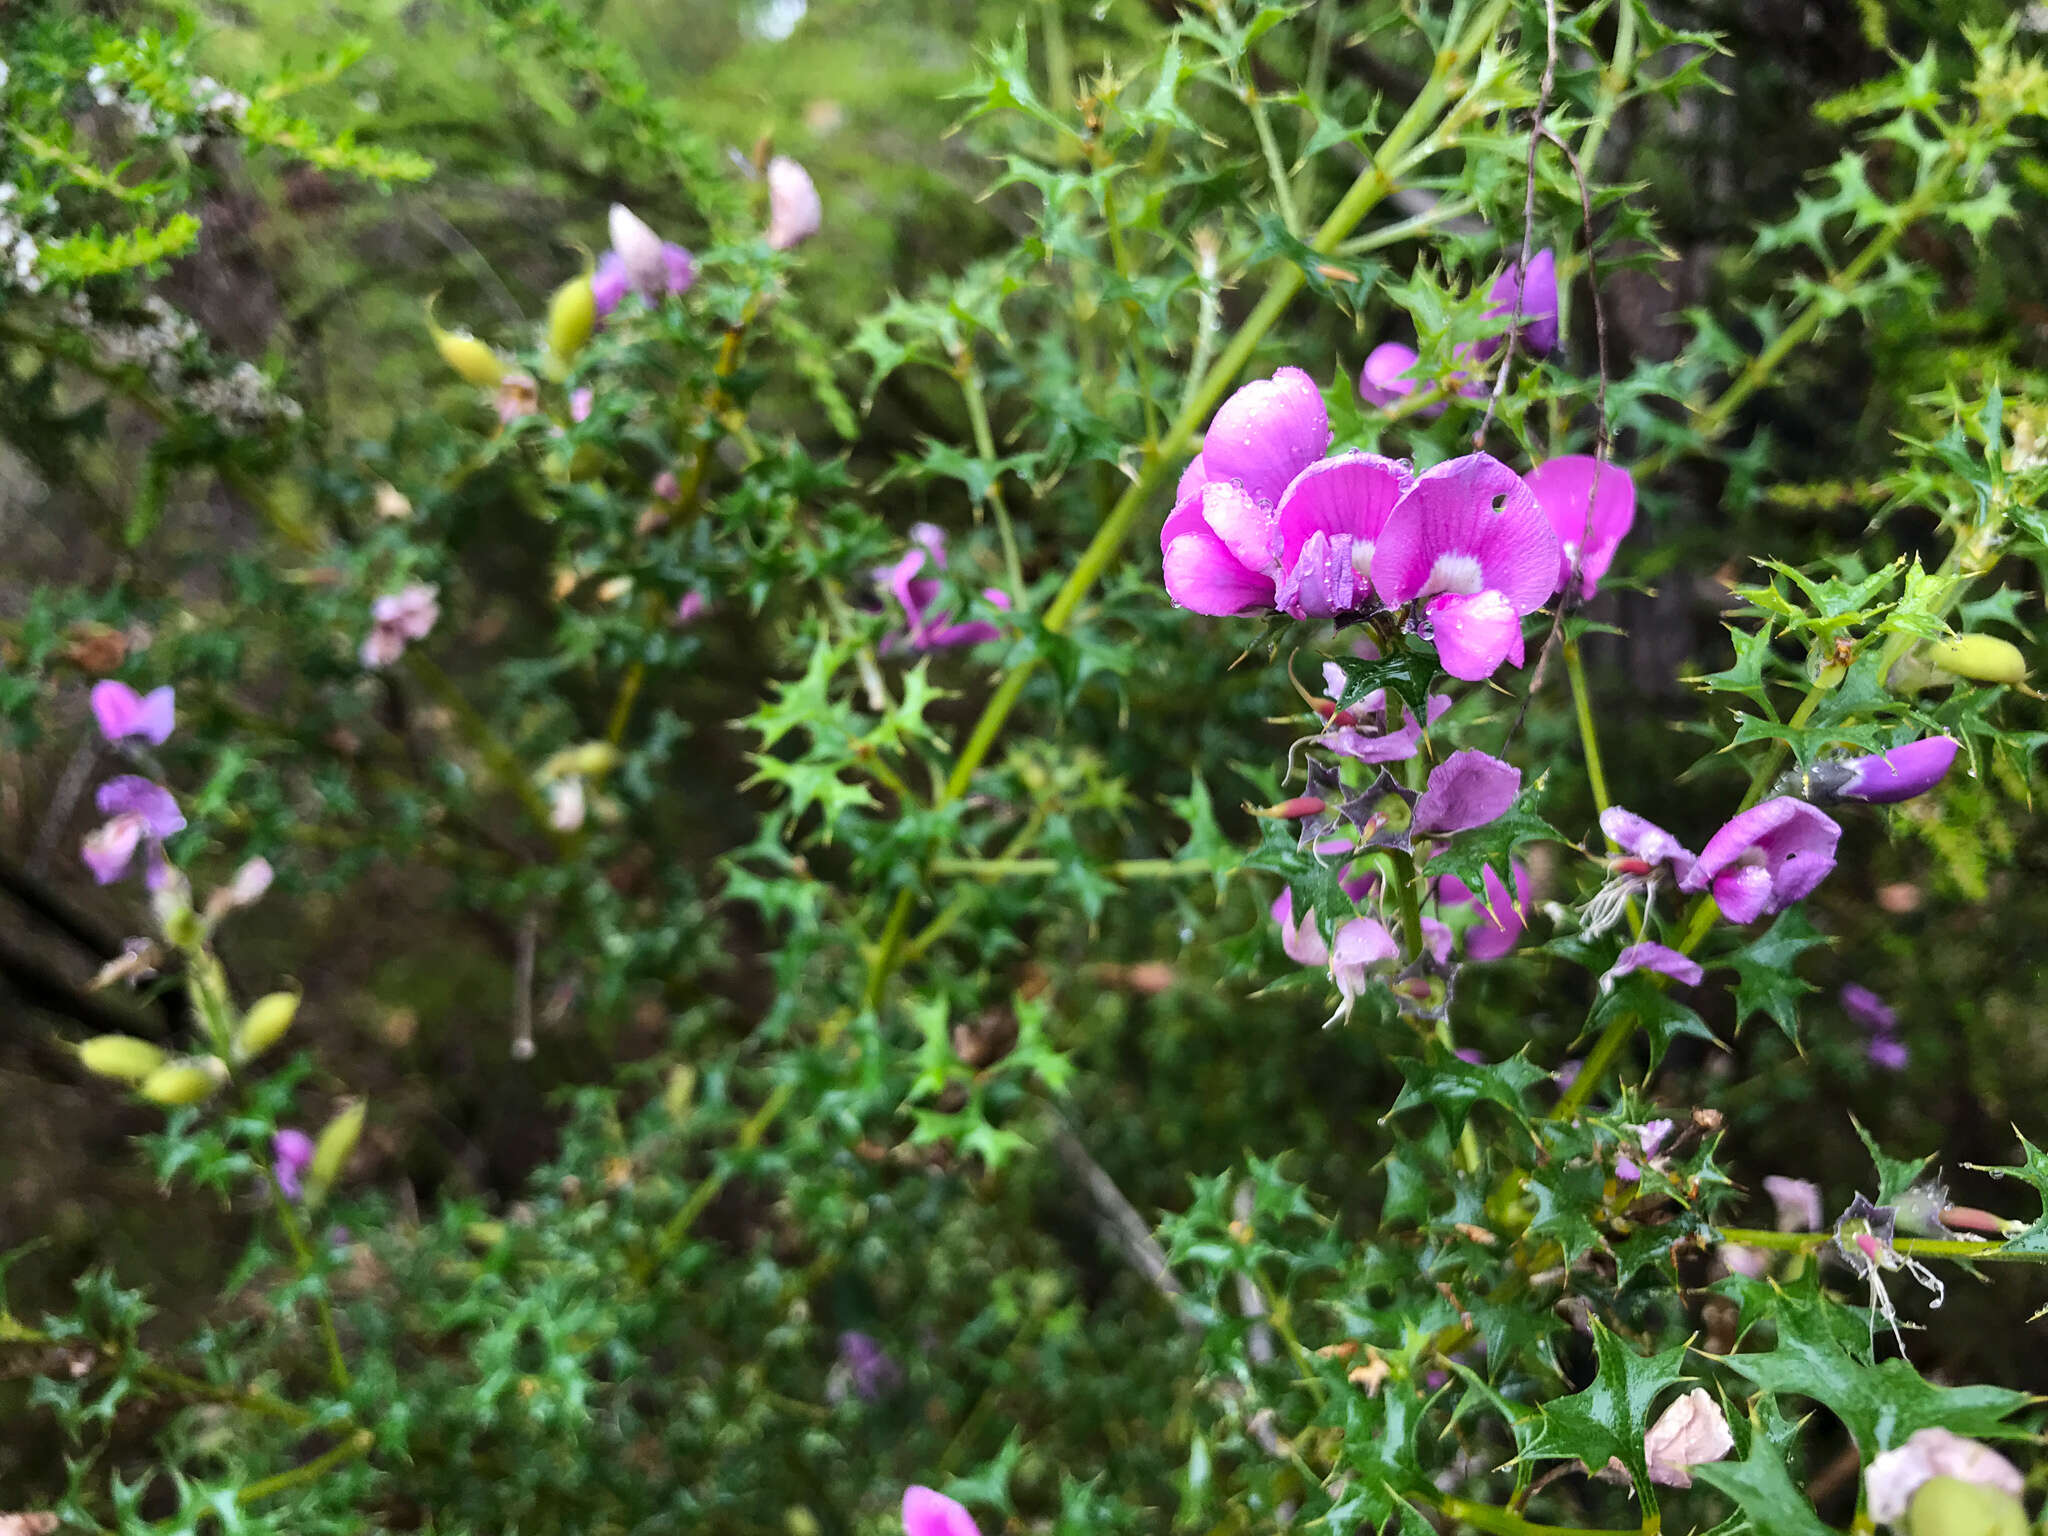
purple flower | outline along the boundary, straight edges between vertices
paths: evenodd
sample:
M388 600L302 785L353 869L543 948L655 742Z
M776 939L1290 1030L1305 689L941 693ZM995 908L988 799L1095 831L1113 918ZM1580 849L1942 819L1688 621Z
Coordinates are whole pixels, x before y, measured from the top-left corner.
M1493 302L1488 314L1512 320L1519 309L1522 343L1532 354L1543 355L1555 349L1559 339L1558 319L1560 308L1554 251L1547 248L1531 257L1525 282L1519 262L1511 263L1493 283L1488 293ZM1498 342L1487 348L1487 352L1497 350Z
M679 600L674 612L673 621L676 626L680 627L689 625L704 614L709 606L708 600L703 593L694 590L683 595Z
M1872 990L1852 981L1843 985L1839 994L1841 1005L1852 1020L1870 1030L1881 1033L1889 1032L1898 1028L1896 1011Z
M160 883L162 866L160 848L162 840L183 829L187 823L170 792L142 777L122 774L101 785L95 797L99 811L110 819L82 840L81 856L100 885L115 883L129 872L138 850L148 850L148 879L153 890Z
M914 1485L906 1489L903 1501L902 1516L905 1536L981 1536L971 1514L960 1503L927 1487Z
M372 606L372 629L360 647L360 661L365 668L375 669L389 665L399 659L409 642L423 639L431 632L439 617L438 588L432 585L413 583L375 600Z
M1536 499L1518 475L1483 452L1450 460L1422 474L1381 531L1372 558L1372 586L1388 607L1425 600L1444 671L1467 681L1485 680L1505 660L1523 658L1519 617L1535 611L1556 590L1559 566L1558 540Z
M571 421L579 424L587 420L591 413L594 403L594 391L587 387L581 387L572 391L569 400L569 413Z
M1430 773L1426 787L1413 809L1412 831L1416 835L1444 836L1489 824L1507 812L1521 788L1521 771L1483 752L1468 749L1455 752Z
M822 222L822 204L812 178L798 162L785 156L771 158L766 170L770 215L766 238L771 249L778 251L788 250L816 233Z
M1866 1048L1867 1055L1872 1064L1883 1070L1895 1072L1904 1070L1910 1063L1910 1050L1904 1041L1895 1036L1881 1035L1871 1039Z
M846 1330L838 1336L838 1357L827 1392L828 1399L837 1402L849 1390L863 1401L875 1402L902 1381L902 1370L873 1337L857 1330Z
M1294 920L1292 890L1288 889L1281 892L1271 905L1270 915L1280 930L1283 952L1299 965L1319 967L1329 964L1330 948L1318 928L1313 908L1309 909L1298 923Z
M1669 1119L1655 1119L1637 1127L1637 1146L1644 1163L1654 1159L1674 1128L1675 1123ZM1617 1177L1625 1182L1641 1182L1643 1167L1625 1152L1617 1157L1616 1168Z
M1358 997L1365 991L1371 971L1399 958L1399 946L1384 925L1371 918L1353 917L1338 928L1330 950L1330 970L1340 995L1340 1005L1325 1026L1348 1018Z
M694 258L684 247L663 240L643 221L621 204L612 204L609 219L612 247L599 261L591 283L599 318L610 316L629 291L637 291L650 304L659 302L664 296L686 293L695 280Z
M1833 868L1840 828L1832 819L1804 801L1780 796L1736 815L1705 846L1691 871L1679 881L1680 889L1692 894L1711 888L1722 913L1732 922L1743 923L1780 911L1811 893Z
M1639 970L1650 971L1665 975L1687 986L1697 985L1704 975L1701 965L1680 952L1658 943L1645 941L1624 948L1602 980L1603 989L1621 977Z
M1989 1447L1939 1427L1917 1429L1904 1443L1873 1458L1865 1471L1866 1502L1872 1521L1895 1526L1906 1526L1915 1495L1932 1480L1946 1478L1991 1489L2015 1501L2022 1497L2026 1481L2017 1467ZM2003 1528L1986 1519L1974 1528L1989 1533ZM2025 1529L2024 1511L2016 1511L2012 1529ZM1940 1526L1942 1530L1967 1528L1960 1526ZM1916 1519L1911 1529L1921 1529Z
M279 1188L286 1198L295 1202L301 1199L303 1192L303 1177L314 1156L314 1142L306 1133L294 1128L284 1128L275 1133L272 1144L273 1172Z
M1484 962L1510 954L1525 929L1532 892L1527 870L1519 861L1512 865L1516 890L1512 901L1498 873L1490 865L1483 870L1482 881L1485 898L1483 904L1456 876L1444 875L1437 880L1436 894L1439 905L1478 907L1484 919L1464 932L1467 959Z
M1617 806L1602 812L1600 822L1603 831L1621 850L1627 863L1641 867L1623 867L1620 873L1648 878L1663 866L1668 866L1673 877L1682 882L1692 873L1697 858L1670 834L1637 814Z
M1636 493L1630 473L1611 463L1601 467L1596 457L1566 454L1537 465L1525 479L1561 542L1560 587L1569 586L1573 564L1578 566L1580 599L1590 601L1634 521Z
M1817 763L1806 775L1810 794L1821 803L1847 798L1874 803L1894 803L1911 799L1932 789L1951 769L1960 744L1948 736L1933 736L1880 753Z
M892 566L875 569L872 574L894 597L905 613L906 629L885 635L881 648L886 652L904 649L920 652L946 647L977 644L1001 636L995 624L981 621L933 622L933 612L944 590L938 579L917 577L929 560L936 571L947 568L946 535L935 525L921 522L912 528L914 547ZM1011 601L1001 590L989 588L981 595L996 609L1007 611Z
M1339 755L1370 764L1409 760L1418 753L1424 728L1409 708L1402 706L1403 725L1395 731L1387 728L1388 697L1384 689L1372 691L1355 704L1330 716L1331 728L1317 738L1318 743ZM1348 683L1344 673L1334 662L1323 665L1327 697L1333 702L1341 698ZM1425 706L1428 722L1433 723L1452 706L1453 700L1445 695L1430 695Z
M1818 1231L1822 1224L1823 1216L1820 1188L1811 1181L1775 1175L1762 1179L1762 1188L1776 1208L1776 1225L1780 1231Z
M1350 452L1320 461L1303 470L1285 490L1274 515L1280 544L1276 604L1281 610L1303 620L1350 613L1367 602L1375 543L1389 518L1416 481L1410 465L1363 452Z
M1421 383L1413 372L1420 359L1414 348L1398 343L1382 343L1367 356L1358 380L1358 394L1367 403L1385 408L1413 394ZM1487 388L1478 371L1481 360L1478 349L1468 342L1455 345L1450 382L1462 396L1482 399ZM1443 403L1434 402L1419 409L1426 418L1442 414Z
M90 705L103 738L113 746L129 739L138 739L159 747L173 732L175 720L174 688L167 686L158 687L146 695L139 695L125 683L109 679L96 683L90 692Z

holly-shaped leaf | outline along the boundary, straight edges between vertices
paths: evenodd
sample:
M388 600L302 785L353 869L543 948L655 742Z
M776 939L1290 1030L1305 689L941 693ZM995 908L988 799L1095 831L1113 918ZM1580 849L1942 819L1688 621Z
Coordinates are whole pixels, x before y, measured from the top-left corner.
M1622 977L1598 1000L1588 1019L1587 1033L1598 1033L1617 1017L1630 1013L1642 1023L1651 1049L1650 1070L1654 1071L1673 1038L1683 1035L1701 1039L1718 1047L1718 1040L1696 1012L1666 992L1652 973L1634 972Z
M1752 1405L1749 1420L1749 1447L1744 1460L1697 1464L1690 1469L1692 1478L1727 1495L1741 1510L1752 1530L1772 1536L1836 1536L1831 1527L1821 1520L1787 1468L1786 1458L1796 1437L1798 1424L1788 1422L1768 1395L1760 1395Z
M1510 808L1493 822L1459 833L1427 859L1426 872L1433 878L1450 874L1475 894L1485 892L1483 870L1492 867L1505 890L1512 893L1516 888L1512 872L1513 853L1525 845L1539 841L1568 841L1533 809L1545 784L1544 777L1522 790ZM1505 919L1506 912L1490 915Z
M1527 1113L1522 1099L1528 1088L1549 1075L1520 1052L1497 1064L1469 1063L1444 1053L1426 1061L1403 1057L1393 1063L1405 1079L1403 1088L1388 1113L1388 1119L1410 1108L1426 1105L1435 1108L1445 1129L1454 1136L1461 1132L1474 1105L1490 1101L1505 1109L1516 1122L1526 1125Z
M2010 1177L2019 1179L2032 1187L2042 1202L2044 1212L2027 1229L2006 1243L2005 1251L2035 1254L2048 1254L2048 1155L2022 1136L2018 1136L2023 1159L2019 1165L1965 1165L2000 1179Z
M1793 974L1798 957L1807 950L1829 942L1812 928L1801 907L1795 905L1779 915L1769 930L1727 958L1739 976L1735 997L1737 1028L1759 1011L1772 1019L1797 1048L1798 1040L1797 999L1815 988Z
M1340 710L1355 705L1372 693L1384 689L1403 700L1420 720L1425 717L1430 688L1441 672L1435 655L1419 647L1381 660L1366 661L1349 655L1329 659L1345 675L1345 686L1336 702Z
M1643 1443L1659 1398L1672 1386L1684 1380L1685 1345L1644 1357L1595 1319L1591 1324L1598 1372L1594 1381L1581 1392L1543 1404L1535 1415L1515 1425L1521 1460L1573 1459L1596 1471L1617 1459L1630 1473L1648 1508L1653 1507Z

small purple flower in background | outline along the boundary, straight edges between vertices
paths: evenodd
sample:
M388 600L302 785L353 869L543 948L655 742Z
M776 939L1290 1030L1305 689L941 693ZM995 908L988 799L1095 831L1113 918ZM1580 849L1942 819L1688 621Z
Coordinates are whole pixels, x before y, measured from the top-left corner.
M1491 961L1513 951L1525 928L1531 900L1531 886L1526 868L1518 861L1512 864L1516 890L1512 901L1501 878L1490 865L1483 870L1482 882L1486 899L1481 903L1464 883L1452 875L1440 876L1435 889L1439 905L1479 907L1483 920L1464 931L1466 958L1476 961Z
M1340 926L1330 947L1330 970L1340 995L1339 1007L1325 1024L1326 1028L1348 1019L1358 998L1365 991L1371 970L1399 959L1399 946L1385 927L1373 918L1353 917Z
M1679 880L1679 889L1694 894L1710 888L1723 915L1737 924L1781 911L1811 893L1834 867L1840 828L1830 817L1803 801L1780 796L1738 814L1719 830L1703 849L1691 871Z
M134 689L116 680L108 679L96 683L90 692L90 704L100 732L108 744L116 745L131 739L146 741L153 746L161 746L172 733L175 725L175 695L172 686L161 686L144 695L138 695Z
M1546 355L1558 344L1560 303L1554 250L1546 248L1531 257L1525 281L1519 261L1511 263L1492 283L1488 297L1494 301L1488 315L1513 321L1519 311L1522 346L1535 355ZM1497 341L1486 343L1481 356L1490 356L1501 344Z
M1525 483L1537 499L1561 543L1559 588L1567 587L1577 563L1580 600L1591 600L1634 521L1636 492L1629 472L1611 463L1601 466L1595 457L1568 454L1545 461L1525 476Z
M683 595L676 607L673 621L679 627L689 625L699 618L708 610L709 602L702 592L692 591Z
M589 418L594 404L594 391L586 386L572 390L569 401L569 413L571 422L581 424Z
M903 1371L872 1336L856 1330L846 1330L838 1336L838 1357L826 1388L826 1399L837 1404L849 1393L866 1402L875 1402L900 1384Z
M766 170L769 199L769 222L765 237L771 249L778 251L788 250L816 233L822 223L822 204L812 178L798 162L785 156L771 158Z
M913 549L894 565L875 569L871 575L893 595L906 617L906 629L885 636L882 651L908 650L922 652L946 647L976 644L1001 637L1001 629L985 621L934 622L933 611L943 593L943 584L935 579L918 577L928 560L937 571L947 567L946 535L935 525L921 522L912 528ZM1011 604L1008 595L995 588L984 589L983 598L999 610L1007 611Z
M981 1536L971 1514L960 1503L927 1487L914 1485L906 1489L903 1501L902 1516L905 1536Z
M1730 1274L1750 1279L1762 1279L1770 1270L1770 1256L1767 1251L1742 1245L1723 1243L1715 1248L1715 1257Z
M1871 1039L1866 1048L1866 1054L1872 1064L1883 1070L1894 1072L1903 1071L1910 1063L1910 1049L1904 1041L1894 1036L1881 1036Z
M1910 1050L1898 1033L1898 1022L1895 1010L1873 991L1857 983L1845 983L1839 994L1843 1009L1853 1021L1863 1026L1872 1035L1866 1050L1869 1060L1884 1071L1901 1071L1910 1063Z
M1655 1119L1636 1127L1638 1148L1644 1164L1653 1161L1664 1142L1668 1139L1676 1123L1670 1119ZM1641 1182L1644 1168L1628 1153L1617 1155L1616 1166L1617 1178L1625 1182Z
M1390 342L1379 345L1367 356L1357 382L1360 399L1384 409L1413 394L1423 384L1413 372L1420 360L1416 350L1403 344ZM1454 367L1450 376L1454 388L1467 398L1483 398L1487 391L1484 381L1477 375L1481 356L1469 342L1453 348ZM1443 403L1433 402L1420 408L1419 414L1429 418L1442 414Z
M1669 977L1687 986L1697 985L1703 977L1702 965L1683 954L1657 942L1643 941L1624 948L1601 981L1602 991L1611 990L1613 982L1638 970L1655 972Z
M1936 786L1952 768L1960 743L1947 736L1932 736L1879 753L1817 763L1804 775L1808 795L1822 805L1844 799L1876 803L1897 803L1917 797Z
M1643 1448L1650 1482L1657 1485L1684 1488L1692 1487L1691 1467L1724 1459L1735 1447L1723 1410L1711 1395L1697 1387L1672 1403L1647 1431Z
M681 484L673 470L664 470L650 483L650 493L659 501L673 504L681 499Z
M426 638L439 619L438 588L432 585L413 583L375 600L372 606L372 629L359 650L362 666L373 669L390 665L401 657L409 642Z
M685 293L694 283L695 265L691 253L680 245L664 241L642 220L621 204L613 204L608 215L612 246L598 264L591 283L599 318L609 317L630 290L638 292L649 304L657 303L665 296Z
M1810 1181L1772 1174L1761 1181L1764 1191L1775 1205L1777 1230L1789 1232L1818 1231L1824 1221L1819 1186Z
M508 427L524 417L536 414L540 406L538 385L532 375L522 372L512 372L504 375L495 388L494 397L494 408L502 425Z
M313 1139L304 1132L294 1128L286 1128L278 1131L273 1138L272 1149L274 1175L279 1188L287 1199L297 1203L303 1196L303 1177L312 1162L315 1149Z
M1320 967L1328 964L1330 957L1329 947L1317 924L1313 908L1306 911L1298 923L1294 920L1292 890L1288 889L1281 892L1271 905L1270 914L1280 931L1283 951L1290 959L1303 966Z
M1447 461L1422 474L1380 533L1372 559L1372 585L1388 607L1424 600L1444 671L1465 681L1483 681L1505 660L1522 661L1521 617L1540 608L1556 589L1559 571L1558 538L1521 477L1483 452Z
M2011 1462L1987 1446L1936 1426L1915 1431L1903 1444L1873 1458L1864 1473L1868 1513L1875 1523L1897 1525L1905 1520L1915 1495L1928 1482L1942 1477L1990 1488L2017 1500L2024 1495L2024 1476ZM2023 1515L2018 1528L2025 1528Z
M244 861L228 884L215 890L207 902L205 913L208 922L216 921L232 912L252 906L266 894L274 881L274 870L267 860L259 856Z
M139 850L146 850L148 881L154 890L162 879L161 842L187 825L170 791L136 775L121 775L102 783L96 794L97 808L110 819L83 839L81 856L100 885L112 884L127 875Z
M1417 836L1444 836L1490 824L1510 809L1521 786L1521 771L1481 751L1466 749L1454 753L1430 772L1426 787L1413 808L1412 833Z

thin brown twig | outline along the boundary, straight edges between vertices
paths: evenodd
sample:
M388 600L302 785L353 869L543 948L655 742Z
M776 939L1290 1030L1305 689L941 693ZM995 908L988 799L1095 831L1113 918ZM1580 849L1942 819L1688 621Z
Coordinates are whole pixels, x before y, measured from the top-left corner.
M1545 0L1546 26L1546 57L1531 129L1527 159L1523 230L1512 313L1499 367L1483 418L1473 436L1474 449L1483 449L1489 428L1501 400L1518 346L1525 305L1528 271L1533 256L1534 226L1539 145L1547 133L1546 118L1555 80L1558 23L1556 0Z

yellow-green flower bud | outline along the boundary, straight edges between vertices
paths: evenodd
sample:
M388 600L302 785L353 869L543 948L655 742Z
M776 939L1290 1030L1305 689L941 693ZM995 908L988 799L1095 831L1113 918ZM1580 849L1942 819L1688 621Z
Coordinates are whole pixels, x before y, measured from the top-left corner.
M2024 655L2011 643L1995 636L1974 634L1929 643L1922 652L1926 660L1940 670L1972 681L2010 685L2023 683L2028 675Z
M144 1098L161 1105L172 1107L196 1104L211 1096L225 1080L225 1069L214 1058L190 1058L164 1064L153 1071L140 1083L139 1091Z
M437 351L444 361L467 382L482 388L493 388L499 384L507 371L504 363L489 346L465 332L451 332L440 327L435 321L430 300L427 310L428 327Z
M319 1203L345 1166L360 1137L366 1119L366 1102L358 1098L347 1103L321 1131L316 1141L305 1182L304 1204L309 1208Z
M1905 1527L1908 1536L2028 1536L2027 1517L2020 1501L2001 1489L1949 1476L1938 1476L1927 1481L1914 1495L1908 1509Z
M619 756L618 749L606 741L591 741L561 750L544 762L536 777L544 783L570 776L592 779L601 779L616 766Z
M162 1049L146 1041L130 1036L114 1034L95 1037L82 1042L77 1048L81 1064L89 1071L97 1075L131 1083L141 1083L166 1062L168 1056Z
M586 271L560 286L551 297L548 314L548 348L551 361L559 373L589 340L594 332L598 316L591 275Z
M278 992L264 996L250 1006L235 1037L234 1047L237 1060L246 1061L254 1058L278 1042L288 1031L295 1017L300 1000L297 994Z

